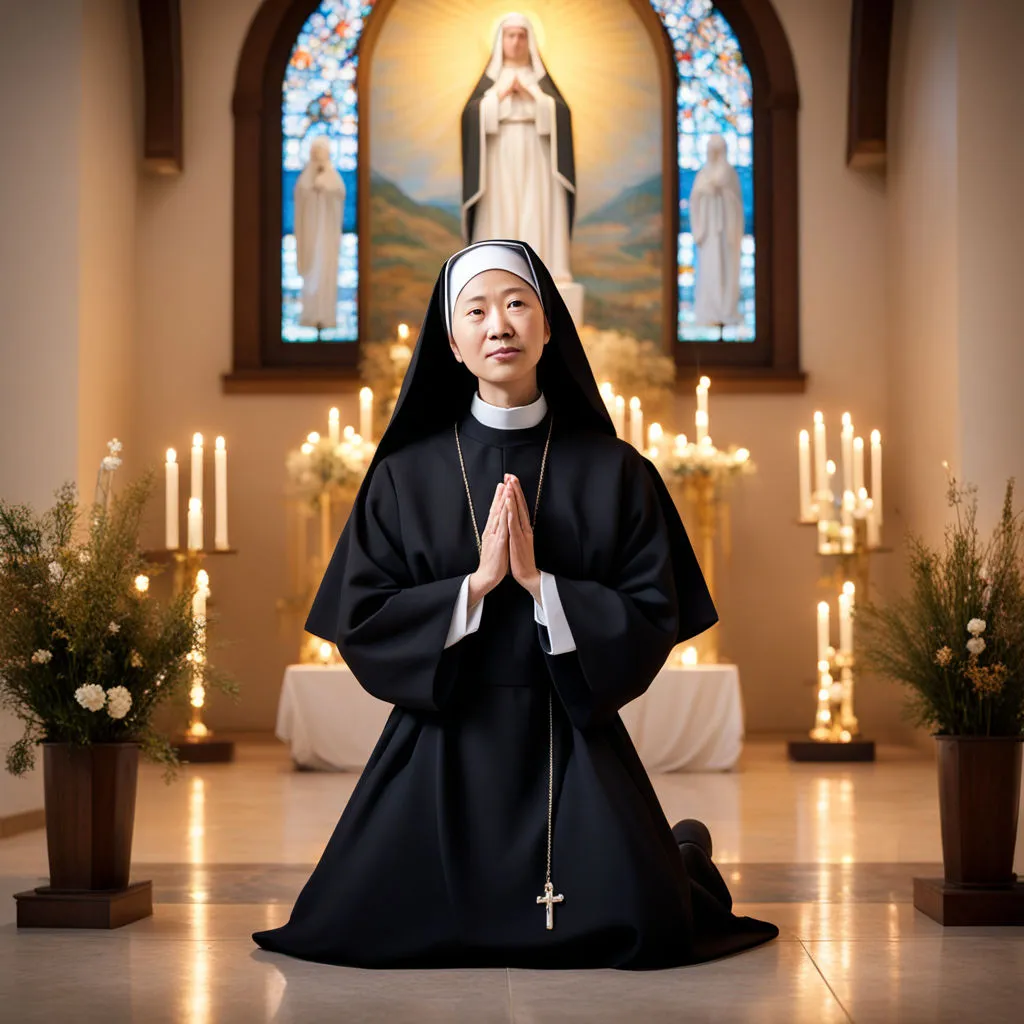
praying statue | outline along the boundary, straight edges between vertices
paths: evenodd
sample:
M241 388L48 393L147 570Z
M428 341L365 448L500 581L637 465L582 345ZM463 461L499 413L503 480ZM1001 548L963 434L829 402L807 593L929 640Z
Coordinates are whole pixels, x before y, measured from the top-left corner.
M549 268L556 284L573 281L570 268L570 238L573 224L576 184L570 110L542 61L531 22L521 14L509 14L499 24L490 61L464 109L462 117L463 229L466 242L494 239L519 239L530 244Z
M546 266L524 242L485 242L456 253L442 266L394 412L375 451L306 621L306 631L336 644L354 676L369 694L394 706L372 754L286 924L253 934L262 949L307 960L364 968L666 968L708 960L753 948L778 936L775 925L733 912L731 892L714 862L711 833L697 818L669 823L618 711L649 688L675 645L713 626L718 616L678 511L655 466L615 432L575 326Z
M739 178L735 169L727 161L725 140L718 134L708 140L706 163L695 176L689 199L689 212L691 228L697 250L694 311L696 324L721 326L742 323L742 317L739 311L741 245L744 232L744 210Z
M294 193L294 227L298 273L303 279L300 324L319 329L336 327L339 255L345 200L345 188L341 176L332 163L329 140L319 135L311 142L309 161L297 180Z

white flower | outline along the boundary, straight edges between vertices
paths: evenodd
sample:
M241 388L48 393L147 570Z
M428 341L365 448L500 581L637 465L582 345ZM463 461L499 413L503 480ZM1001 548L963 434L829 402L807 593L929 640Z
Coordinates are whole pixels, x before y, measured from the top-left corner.
M985 632L987 623L983 620L978 618L972 618L967 625L967 631L976 637Z
M112 455L115 455L122 450L123 445L116 437L109 442L107 446Z
M48 663L52 660L52 651L45 649L38 649L31 655L31 661L36 664L44 665Z
M60 584L64 577L64 570L58 562L50 562L48 568L51 581L56 584Z
M948 666L952 660L953 654L952 650L947 646L943 646L937 650L934 659L936 663L942 667Z
M144 664L142 656L140 655L138 651L132 650L130 657L130 663L132 667L141 668Z
M986 649L986 644L983 638L976 636L967 642L966 646L969 652L973 655L979 655Z
M78 559L81 564L86 564L91 560L91 555L89 551L82 549L78 555Z
M108 632L113 635L119 634L121 628L119 624L113 621L108 624Z
M117 686L106 690L107 710L111 718L120 719L125 717L132 705L132 698L130 693L124 686Z
M108 471L113 471L120 467L122 460L114 456L107 456L102 459L101 466L102 469Z
M99 711L103 707L106 700L106 695L102 687L97 684L86 684L76 689L75 694L76 701L83 707L93 712Z

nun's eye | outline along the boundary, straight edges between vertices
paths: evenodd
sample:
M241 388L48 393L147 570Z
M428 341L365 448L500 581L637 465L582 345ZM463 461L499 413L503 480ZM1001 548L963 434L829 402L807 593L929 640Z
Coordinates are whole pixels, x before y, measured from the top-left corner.
M526 305L520 299L514 299L509 302L509 308L520 306Z

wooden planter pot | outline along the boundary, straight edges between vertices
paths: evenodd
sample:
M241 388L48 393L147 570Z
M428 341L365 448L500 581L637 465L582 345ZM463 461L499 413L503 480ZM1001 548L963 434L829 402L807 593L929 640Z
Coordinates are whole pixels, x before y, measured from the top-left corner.
M1021 782L1022 737L937 736L940 811L945 879L914 879L915 907L946 925L1003 924L1024 924L1024 889L1013 872Z
M116 743L79 746L63 743L44 743L43 748L44 790L50 885L16 894L18 927L65 927L114 928L152 914L152 889L150 881L129 883L136 795L139 751L136 743Z

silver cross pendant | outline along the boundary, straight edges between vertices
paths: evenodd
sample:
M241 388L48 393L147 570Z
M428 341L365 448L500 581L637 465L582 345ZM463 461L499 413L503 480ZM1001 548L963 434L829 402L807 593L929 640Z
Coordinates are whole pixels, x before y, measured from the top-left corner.
M563 894L554 894L552 882L548 881L545 885L544 895L537 897L536 900L537 904L546 904L546 926L547 930L553 930L554 926L554 904L563 902L565 898Z

